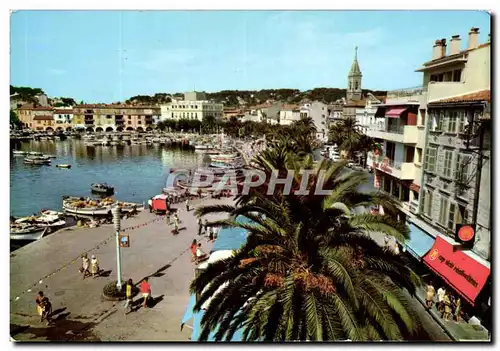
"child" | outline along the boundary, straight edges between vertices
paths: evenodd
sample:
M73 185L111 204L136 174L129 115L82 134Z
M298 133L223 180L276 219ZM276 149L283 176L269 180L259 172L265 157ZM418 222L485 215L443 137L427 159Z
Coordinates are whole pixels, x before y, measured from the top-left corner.
M99 274L99 266L98 261L95 255L92 255L91 260L91 273L93 278L96 278Z
M142 294L144 300L143 305L144 308L148 308L147 302L151 296L151 287L149 283L148 282L148 278L146 278L141 282L140 286L140 290Z
M126 284L126 302L124 306L125 311L125 315L132 311L133 295L132 297L133 283L132 279L129 279Z

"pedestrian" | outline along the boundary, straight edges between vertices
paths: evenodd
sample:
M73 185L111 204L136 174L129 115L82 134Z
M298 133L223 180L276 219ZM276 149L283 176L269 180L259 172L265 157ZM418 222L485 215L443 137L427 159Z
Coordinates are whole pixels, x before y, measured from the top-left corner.
M127 315L128 313L132 311L133 297L133 283L132 279L129 279L126 284L126 302L124 306L124 310L125 310L124 314Z
M444 309L443 302L446 291L444 287L440 287L437 292L438 303L437 306L438 312L442 313L441 314L441 316L444 312Z
M212 228L210 226L208 233L208 238L209 242L212 242L214 239Z
M84 280L87 276L88 275L90 276L91 274L89 270L90 262L88 258L87 253L84 253L82 256L82 267L80 270L81 273L83 273L83 278Z
M201 248L201 243L198 243L198 246L196 252L196 264L199 264L200 262L206 255Z
M165 216L167 225L170 225L171 223L171 215L169 209L168 211L167 209L166 214Z
M99 274L100 269L99 268L99 264L97 259L95 255L92 255L91 260L91 273L93 278L96 278Z
M198 217L197 221L198 227L198 236L201 236L202 228L202 222L201 217Z
M208 226L208 221L205 219L203 226L204 226L204 233L207 234Z
M147 277L141 282L140 286L140 290L142 294L144 300L143 301L143 306L144 308L148 308L147 302L151 296L151 287L149 283L148 284L148 279Z
M433 305L434 299L436 292L432 281L427 285L426 304L426 305L429 310L432 306Z
M196 239L194 239L190 247L190 250L192 254L192 261L193 263L196 259L196 253L198 245Z
M38 312L41 317L40 321L41 323L44 319L46 320L48 325L51 323L50 317L52 313L52 307L51 303L48 298L48 297L44 296L44 295L43 291L39 291L38 295L36 299L37 306L37 310Z
M444 308L444 312L442 318L445 320L450 320L451 314L451 301L448 293L445 293L443 300Z
M457 296L456 300L455 298L455 306L454 317L457 322L460 322L462 311L461 305L461 301L460 297Z
M186 200L185 205L186 203L186 211L189 212L189 204L190 206L189 201L189 196Z

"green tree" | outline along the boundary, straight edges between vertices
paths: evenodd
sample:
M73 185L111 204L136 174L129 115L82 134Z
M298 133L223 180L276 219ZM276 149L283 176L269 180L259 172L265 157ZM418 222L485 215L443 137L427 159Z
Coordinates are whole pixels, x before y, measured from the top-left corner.
M15 111L11 109L10 112L10 125L16 128L22 128L23 124L18 117L16 112Z
M267 174L267 181L259 187L251 189L248 195L238 196L235 206L208 206L197 209L197 214L230 213L230 219L214 222L210 225L242 228L248 231L246 244L230 258L212 263L192 281L191 292L201 294L194 310L209 302L202 321L201 341L206 340L210 332L216 331L215 340L230 340L235 331L242 326L245 341L257 340L274 341L310 340L314 341L350 339L354 341L379 340L401 340L421 334L421 325L410 305L404 291L414 294L421 280L408 268L402 257L379 245L369 235L373 232L386 234L402 242L410 237L406 223L396 221L393 216L398 206L389 196L379 192L362 193L358 190L367 180L364 173L345 174L344 162L334 163L326 160L314 166L310 156L298 160L284 140L278 142L255 159L256 167ZM291 194L285 194L283 185L268 196L267 188L272 172L277 171L283 178L288 169L295 170ZM366 213L354 215L352 209L361 206L367 206L382 205L386 210L384 215ZM304 194L294 194L302 182L301 168L312 171L306 182L309 190ZM320 181L323 189L331 190L330 195L317 195L313 192ZM250 219L252 223L239 222L240 215Z
M214 133L216 130L216 120L214 116L210 115L207 115L203 117L202 123L202 127L205 133Z
M342 151L347 151L349 158L352 158L355 152L358 151L359 139L362 135L359 130L359 126L355 118L347 118L336 121L333 125L330 126L329 133L329 141L337 145Z

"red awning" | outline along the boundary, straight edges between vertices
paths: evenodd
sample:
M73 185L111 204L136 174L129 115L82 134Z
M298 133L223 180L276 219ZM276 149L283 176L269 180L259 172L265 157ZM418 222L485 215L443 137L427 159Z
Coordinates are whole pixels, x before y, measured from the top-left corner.
M390 108L386 111L385 115L386 117L395 118L399 118L403 112L407 110L408 107L400 107L396 108Z
M419 192L420 188L420 186L416 185L418 184L412 183L409 188L414 191Z
M469 302L473 304L478 295L484 286L490 273L490 269L472 258L463 252L453 250L453 245L438 235L432 249L424 256L423 261L435 272L440 276Z

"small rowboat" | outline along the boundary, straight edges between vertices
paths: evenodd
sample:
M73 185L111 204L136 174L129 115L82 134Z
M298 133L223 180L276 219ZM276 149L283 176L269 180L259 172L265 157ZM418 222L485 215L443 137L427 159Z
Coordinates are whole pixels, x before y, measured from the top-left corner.
M102 194L106 194L110 195L114 193L114 187L111 186L105 183L94 183L92 184L91 185L91 190L92 192Z
M59 164L55 166L58 168L65 168L70 169L71 167L71 165L69 164Z
M23 156L27 154L27 152L18 150L14 150L13 153L14 156Z

